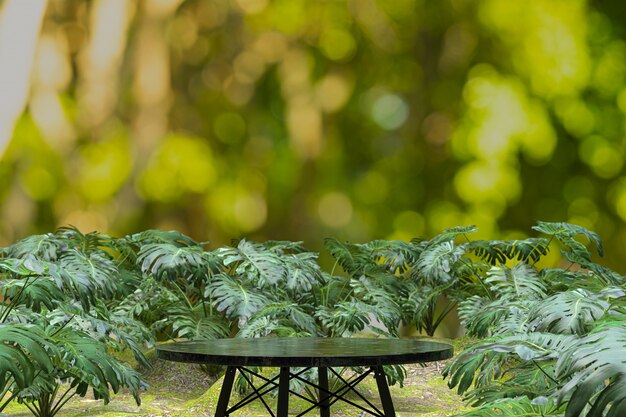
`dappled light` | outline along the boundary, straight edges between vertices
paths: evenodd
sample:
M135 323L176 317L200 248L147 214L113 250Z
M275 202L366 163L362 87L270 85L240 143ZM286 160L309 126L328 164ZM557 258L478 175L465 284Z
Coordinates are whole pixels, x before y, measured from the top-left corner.
M622 0L327 0L0 0L0 416L136 415L141 416L225 415L256 397L281 417L308 409L323 416L352 414L334 403L363 380L364 395L350 395L349 405L375 415L395 415L393 402L398 398L398 414L408 417L460 414L466 417L508 416L621 417L626 414L626 268L622 254L626 245L626 3ZM166 372L162 360L201 362L202 377L187 371ZM282 367L274 380L269 369L257 372L251 365ZM444 360L422 369L403 364ZM254 405L240 414L245 417L261 409ZM259 393L276 385L278 396ZM230 395L244 400L229 409ZM225 346L224 358L215 359L218 346ZM288 367L309 366L295 376ZM269 350L250 360L264 343ZM253 379L269 383L257 391ZM429 339L447 337L453 346ZM365 351L381 345L390 352ZM247 342L252 349L233 354ZM114 393L121 403L108 403Z
M418 0L324 2L248 0L218 1L178 0L112 1L44 0L29 2L6 0L0 3L0 176L2 180L0 234L2 242L69 223L122 235L150 227L175 227L199 239L221 243L239 237L305 240L318 249L324 236L331 234L354 240L389 238L408 240L460 224L476 224L485 236L517 235L538 219L570 221L601 232L610 243L626 240L626 188L623 181L626 135L626 49L618 2L597 4L582 0L510 2L504 0L427 2ZM619 269L617 254L608 252L608 263Z

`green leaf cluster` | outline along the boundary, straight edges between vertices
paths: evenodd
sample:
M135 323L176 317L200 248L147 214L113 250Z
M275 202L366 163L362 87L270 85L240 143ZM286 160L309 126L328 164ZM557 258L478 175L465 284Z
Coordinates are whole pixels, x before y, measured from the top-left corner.
M36 417L53 417L74 395L85 396L90 389L95 398L108 402L111 394L126 386L140 404L139 392L147 387L136 371L119 361L112 353L129 348L138 360L147 365L140 343L152 343L153 335L141 322L120 314L116 309L118 302L129 293L128 277L123 261L110 238L98 233L83 234L75 228L62 228L53 234L30 236L0 251L0 354L2 358L0 372L0 412L13 400L23 402Z
M109 400L111 394L126 386L137 398L145 385L140 375L111 354L128 348L139 362L147 365L143 350L157 340L281 336L295 337L312 336L347 337L367 330L381 337L398 337L402 325L433 335L448 314L456 309L468 334L478 339L443 371L448 380L475 408L467 416L514 415L619 416L626 404L624 383L626 278L592 260L594 256L580 239L595 246L599 256L604 252L598 235L573 224L539 222L535 228L542 236L516 240L470 240L473 225L447 229L431 239L418 239L408 242L378 240L360 244L326 239L325 246L336 262L330 273L319 268L318 255L305 249L300 242L273 241L257 242L244 239L214 250L178 232L150 230L116 239L95 232L84 234L74 228L63 228L52 234L32 236L0 250L0 386L4 399L0 411L11 401L22 401L38 417L53 417L71 397L91 391L96 399ZM543 257L558 246L567 265L561 268L540 268ZM401 383L406 372L399 366L386 369L388 381Z
M626 339L623 334L626 278L594 262L592 252L577 238L582 237L594 246L599 256L603 254L602 243L598 235L577 225L540 222L533 229L547 236L516 241L472 242L467 244L480 260L491 266L487 269L474 267L472 279L484 288L459 303L459 314L468 333L479 339L456 357L443 373L451 387L455 387L476 409L464 414L471 417L490 416L621 416L626 410L626 392L623 387L625 371L623 359L626 355ZM563 268L538 268L537 263L554 246L559 247L566 264Z

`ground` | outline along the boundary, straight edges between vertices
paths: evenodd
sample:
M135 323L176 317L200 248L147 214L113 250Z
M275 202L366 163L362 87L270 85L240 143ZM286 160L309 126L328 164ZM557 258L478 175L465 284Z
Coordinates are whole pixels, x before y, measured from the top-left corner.
M153 368L144 374L151 388L141 395L142 404L138 407L129 393L123 392L114 395L110 403L104 406L103 402L87 398L73 398L57 416L62 417L194 417L213 416L222 379L211 378L196 365L166 362L158 359L153 359ZM408 376L403 387L395 386L390 387L391 393L398 417L449 417L464 410L460 397L447 387L439 374L445 362L430 363L424 367L417 365L407 367ZM245 417L268 416L267 412L258 400L245 408L234 413L232 417ZM359 417L365 414L348 404L335 403L332 408L332 416ZM358 387L362 393L374 403L378 405L376 385L373 378L369 377ZM32 416L24 406L12 403L4 412L9 417L27 417ZM306 409L306 402L292 397L290 399L290 413L295 415ZM355 395L351 400L365 404ZM312 411L311 416L320 415Z

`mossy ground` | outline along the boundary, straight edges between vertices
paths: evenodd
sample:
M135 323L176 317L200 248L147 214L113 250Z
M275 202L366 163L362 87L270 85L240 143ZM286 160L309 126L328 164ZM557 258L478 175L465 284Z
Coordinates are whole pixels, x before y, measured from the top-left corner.
M129 392L121 392L113 396L109 404L87 398L73 398L57 416L62 417L196 417L213 416L221 384L221 379L216 381L201 370L198 365L174 363L153 359L154 367L144 373L150 388L141 396L142 404L137 406ZM422 367L418 365L407 367L408 375L403 388L396 386L389 387L398 417L448 417L464 410L460 397L446 386L440 375L440 371L445 364L438 362ZM346 417L361 417L363 412L345 403L337 402L332 407L331 416ZM255 401L245 408L234 413L233 417L247 417L268 416L267 412L259 401ZM376 385L373 378L368 377L358 388L370 401L379 406ZM9 417L30 417L30 413L23 405L12 404L3 411ZM290 413L295 415L307 408L307 402L290 396ZM350 399L364 405L366 404L354 394ZM269 397L270 405L275 406L274 398ZM315 411L310 415L318 415Z

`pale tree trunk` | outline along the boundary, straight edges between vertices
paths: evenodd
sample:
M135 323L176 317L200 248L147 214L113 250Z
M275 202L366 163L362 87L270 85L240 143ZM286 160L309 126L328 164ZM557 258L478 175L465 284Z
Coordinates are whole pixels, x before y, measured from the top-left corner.
M0 11L0 157L1 157L12 136L15 124L22 113L28 99L30 84L30 77L42 22L48 0L5 0Z
M145 12L140 23L134 54L134 66L133 93L137 106L137 114L133 123L133 135L136 140L135 145L135 159L137 169L142 169L146 162L146 158L151 152L159 141L167 132L169 127L168 116L173 99L171 91L170 75L170 53L167 43L165 29L167 21L183 0L145 0L143 4Z
M91 6L89 25L90 29L89 41L81 52L79 61L80 75L80 82L78 92L78 99L82 126L93 134L101 125L110 119L118 103L120 71L127 42L129 26L135 11L136 5L134 1L120 0L95 0Z

